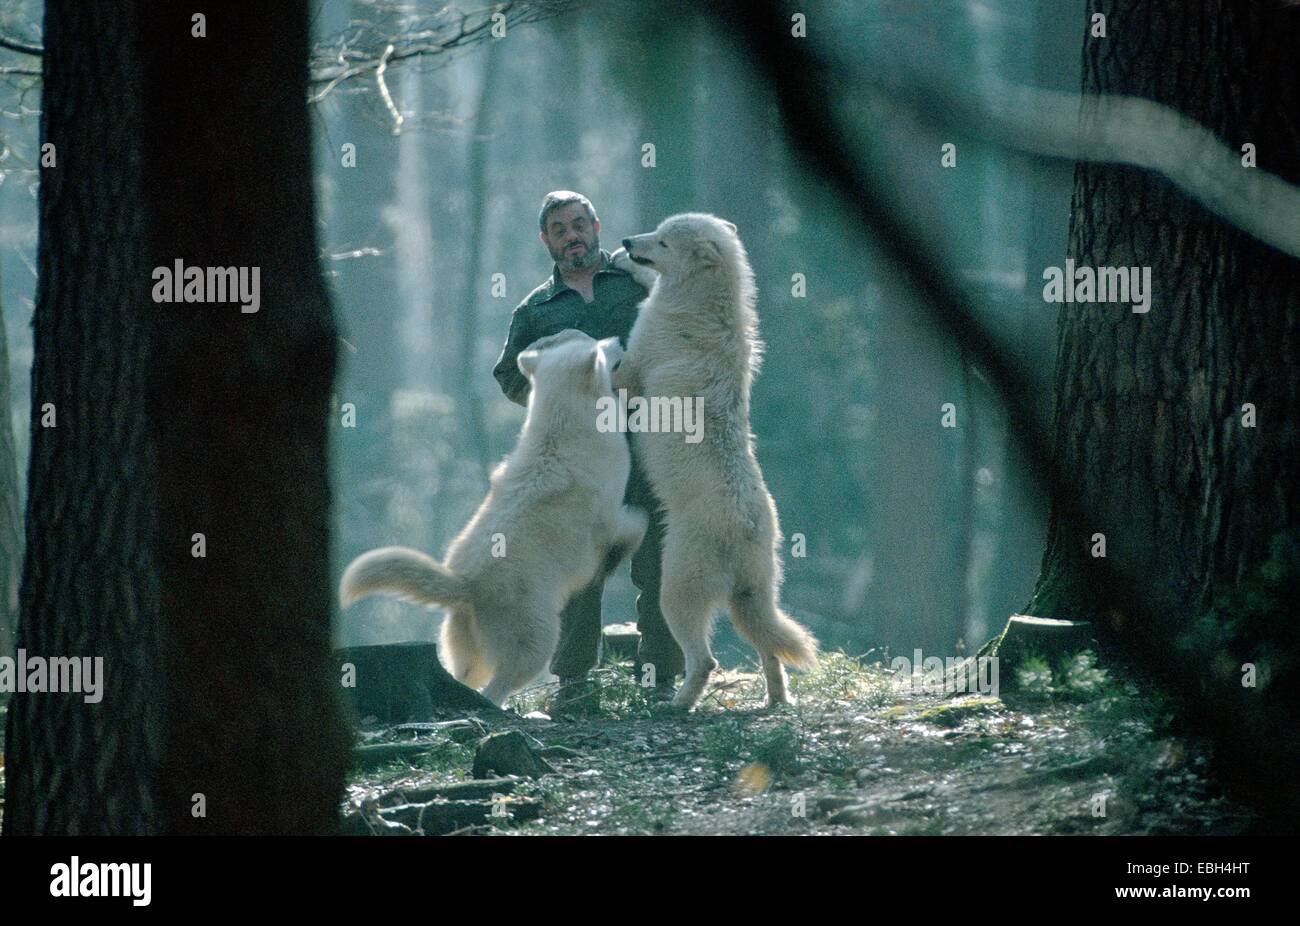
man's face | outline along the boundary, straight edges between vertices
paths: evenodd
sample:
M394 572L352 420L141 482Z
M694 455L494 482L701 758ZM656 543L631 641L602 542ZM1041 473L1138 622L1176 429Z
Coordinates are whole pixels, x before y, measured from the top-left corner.
M540 233L541 240L546 246L551 256L562 272L570 272L589 268L600 260L599 237L600 224L598 220L593 223L582 203L574 203L551 210L546 219L546 230Z

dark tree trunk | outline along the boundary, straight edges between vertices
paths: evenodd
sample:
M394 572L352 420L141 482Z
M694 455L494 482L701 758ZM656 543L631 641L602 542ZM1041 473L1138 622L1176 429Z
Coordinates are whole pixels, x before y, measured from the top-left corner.
M18 616L18 608L22 557L22 529L21 500L17 469L16 449L10 413L11 401L10 363L5 322L0 311L0 418L0 657L13 655Z
M350 748L329 641L327 405L334 366L334 329L316 261L305 99L307 20L303 1L208 15L205 38L192 36L191 13L123 2L90 4L56 0L47 5L42 140L55 143L59 164L43 171L34 365L33 438L20 642L32 655L104 657L103 702L87 705L79 694L16 694L8 713L5 830L13 834L334 832ZM260 268L260 312L243 315L236 303L152 304L152 269L178 259L187 266ZM58 427L42 427L46 402L54 405ZM193 534L204 534L206 557L193 557Z
M1043 616L1086 617L1107 614L1109 601L1091 573L1090 536L1104 532L1109 560L1148 592L1154 612L1179 621L1191 617L1265 558L1272 534L1296 523L1300 504L1300 434L1292 423L1300 398L1300 263L1246 237L1204 212L1161 179L1135 169L1085 164L1077 169L1069 254L1087 266L1151 266L1154 296L1149 314L1134 314L1125 305L1065 304L1060 317L1056 390L1056 453L1090 516L1087 524L1068 525L1053 511L1041 577L1030 610ZM1183 2L1108 0L1092 6L1107 15L1108 37L1085 39L1084 92L1137 94L1171 106L1209 127L1233 150L1248 142L1257 146L1260 168L1300 181L1300 83L1294 75L1294 51L1300 41L1300 16L1268 4L1205 0ZM1258 427L1242 427L1244 403L1255 405Z
M167 629L168 748L161 774L164 827L180 833L318 833L334 831L351 748L330 646L329 503L326 457L329 400L335 365L335 327L317 261L306 95L308 24L305 0L209 12L206 39L190 38L190 11L158 12L144 74L146 112L144 156L151 264L260 268L260 311L244 315L235 303L158 306L159 332L151 393L158 457L158 559ZM191 555L196 532L206 539L206 557ZM199 794L206 802L206 817L191 813Z
M42 141L55 145L57 165L42 169L34 339L32 426L26 545L18 642L33 657L103 657L103 700L89 705L79 694L16 693L10 703L6 737L5 834L136 834L154 831L159 820L152 785L162 747L159 605L154 548L153 445L144 419L153 307L146 304L150 276L141 243L144 222L139 155L142 118L137 18L134 4L49 0L44 30Z

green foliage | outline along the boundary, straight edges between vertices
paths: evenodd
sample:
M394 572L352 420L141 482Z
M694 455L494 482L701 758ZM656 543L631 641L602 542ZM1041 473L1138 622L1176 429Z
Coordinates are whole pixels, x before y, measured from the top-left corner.
M1061 674L1061 687L1071 697L1077 700L1088 701L1102 695L1109 682L1109 676L1106 670L1097 665L1096 655L1090 651L1082 651L1063 660Z
M1017 685L1019 694L1030 699L1050 699L1055 692L1052 669L1045 659L1038 655L1031 655L1023 659L1015 671Z
M1084 702L1096 700L1109 692L1112 685L1109 673L1098 664L1097 655L1088 649L1064 656L1055 666L1040 654L1034 653L1027 655L1015 669L1018 696L1032 700L1062 699Z
M566 714L588 718L617 720L650 717L650 705L647 690L639 685L630 660L621 660L594 670L588 676L586 690L569 700L562 709ZM512 697L508 705L521 715L538 710L552 713L556 711L557 687L553 684L531 686Z
M1250 577L1218 597L1212 609L1196 620L1177 642L1181 652L1206 668L1218 681L1227 681L1242 674L1242 664L1250 663L1257 667L1256 687L1265 688L1296 672L1296 653L1300 651L1300 623L1296 619L1296 604L1300 599L1300 529L1277 533L1271 540L1269 557Z
M720 771L734 764L759 763L776 775L798 772L803 746L799 731L789 724L781 724L765 730L755 730L735 719L726 718L706 731L703 740L702 752Z
M606 824L631 833L653 835L670 831L676 814L674 805L637 798L621 803L606 816Z
M599 714L613 719L644 718L650 715L647 693L650 689L640 686L630 659L610 664L605 670L597 672Z
M891 675L880 665L864 665L856 658L839 651L831 651L820 654L817 667L810 672L792 675L790 689L798 698L808 696L817 700L829 699L867 702L876 706L892 702Z
M472 767L474 756L474 748L447 739L431 746L430 749L409 760L398 761L379 768L376 772L377 777L386 777L407 772L413 767L421 770L445 775L448 774L461 773L460 777Z

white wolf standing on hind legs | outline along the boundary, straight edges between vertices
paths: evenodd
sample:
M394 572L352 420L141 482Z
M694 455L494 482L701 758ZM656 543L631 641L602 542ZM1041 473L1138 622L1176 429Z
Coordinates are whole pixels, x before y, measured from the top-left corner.
M753 274L734 225L711 215L690 212L666 218L654 232L625 239L613 262L651 288L629 336L627 353L614 378L614 384L642 397L703 397L703 437L699 443L686 443L683 434L643 431L634 433L639 456L666 514L660 602L665 619L686 656L686 678L673 703L680 708L691 709L700 699L716 662L709 643L714 608L728 606L736 631L757 649L765 676L768 704L789 703L784 663L806 669L816 664L817 640L779 608L781 537L775 504L764 482L754 451L749 422L750 386L760 358Z
M449 546L444 563L410 548L390 547L369 551L351 562L339 583L342 607L372 593L385 593L423 604L443 605L451 609L442 626L441 647L454 677L499 705L543 673L558 646L561 610L573 593L586 586L602 571L609 572L640 544L648 520L642 511L622 505L630 467L630 451L623 433L598 430L597 399L611 396L611 370L619 365L623 352L616 337L597 342L583 333L570 330L542 339L517 356L519 369L532 381L528 410L516 447L492 474L490 490L471 520Z

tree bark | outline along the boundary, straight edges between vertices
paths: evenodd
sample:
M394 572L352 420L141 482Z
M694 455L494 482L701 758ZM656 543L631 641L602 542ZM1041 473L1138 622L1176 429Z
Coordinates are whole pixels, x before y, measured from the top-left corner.
M90 4L51 0L46 9L42 135L56 147L57 165L43 169L35 341L32 459L19 639L31 655L103 657L103 700L87 704L82 694L17 693L9 707L5 831L10 834L335 832L350 748L329 641L327 412L336 338L317 264L305 99L307 20L304 1L206 15L206 36L195 36L191 14L125 0ZM232 302L152 304L153 270L178 260L188 267L260 268L260 310L246 315ZM194 556L195 534L203 534L207 555Z
M145 419L146 379L150 360L151 314L145 303L149 277L141 242L144 225L139 138L142 126L137 10L134 2L100 3L50 0L45 9L41 138L54 146L56 165L43 168L39 193L38 279L34 320L32 435L19 643L30 655L103 657L103 693L99 703L87 703L81 694L16 693L9 704L6 739L5 834L135 834L153 832L159 819L152 786L161 751L159 592L154 555L154 447Z
M167 637L167 751L160 776L165 829L180 833L319 833L335 831L351 746L330 646L329 489L325 454L336 345L333 317L318 267L306 101L308 22L305 0L287 2L207 13L207 38L192 38L189 9L156 13L144 74L146 111L144 157L150 265L259 268L260 310L248 315L232 302L157 306L159 336L149 395L158 454L158 562ZM205 535L206 556L193 555L194 534Z
M15 650L22 557L22 530L21 497L17 468L17 454L10 414L11 402L10 360L3 313L0 311L0 416L0 485L0 657L12 656Z
M1156 176L1123 166L1081 165L1077 170L1069 252L1078 265L1151 267L1153 299L1149 314L1135 314L1125 305L1078 304L1062 306L1058 336L1055 453L1069 473L1092 520L1071 530L1053 510L1043 567L1030 613L1084 619L1109 613L1110 601L1094 575L1091 536L1104 532L1107 556L1148 591L1153 609L1177 622L1199 612L1265 558L1272 534L1296 523L1300 502L1298 433L1292 421L1300 394L1300 370L1294 363L1300 341L1300 265L1213 218ZM1095 7L1107 17L1107 37L1085 39L1083 88L1085 92L1135 94L1172 106L1216 132L1230 147L1256 144L1260 166L1294 183L1300 180L1300 88L1290 60L1300 36L1300 17L1262 3L1106 1ZM1256 407L1257 427L1243 427L1244 404ZM1112 615L1114 627L1124 629L1122 616Z

